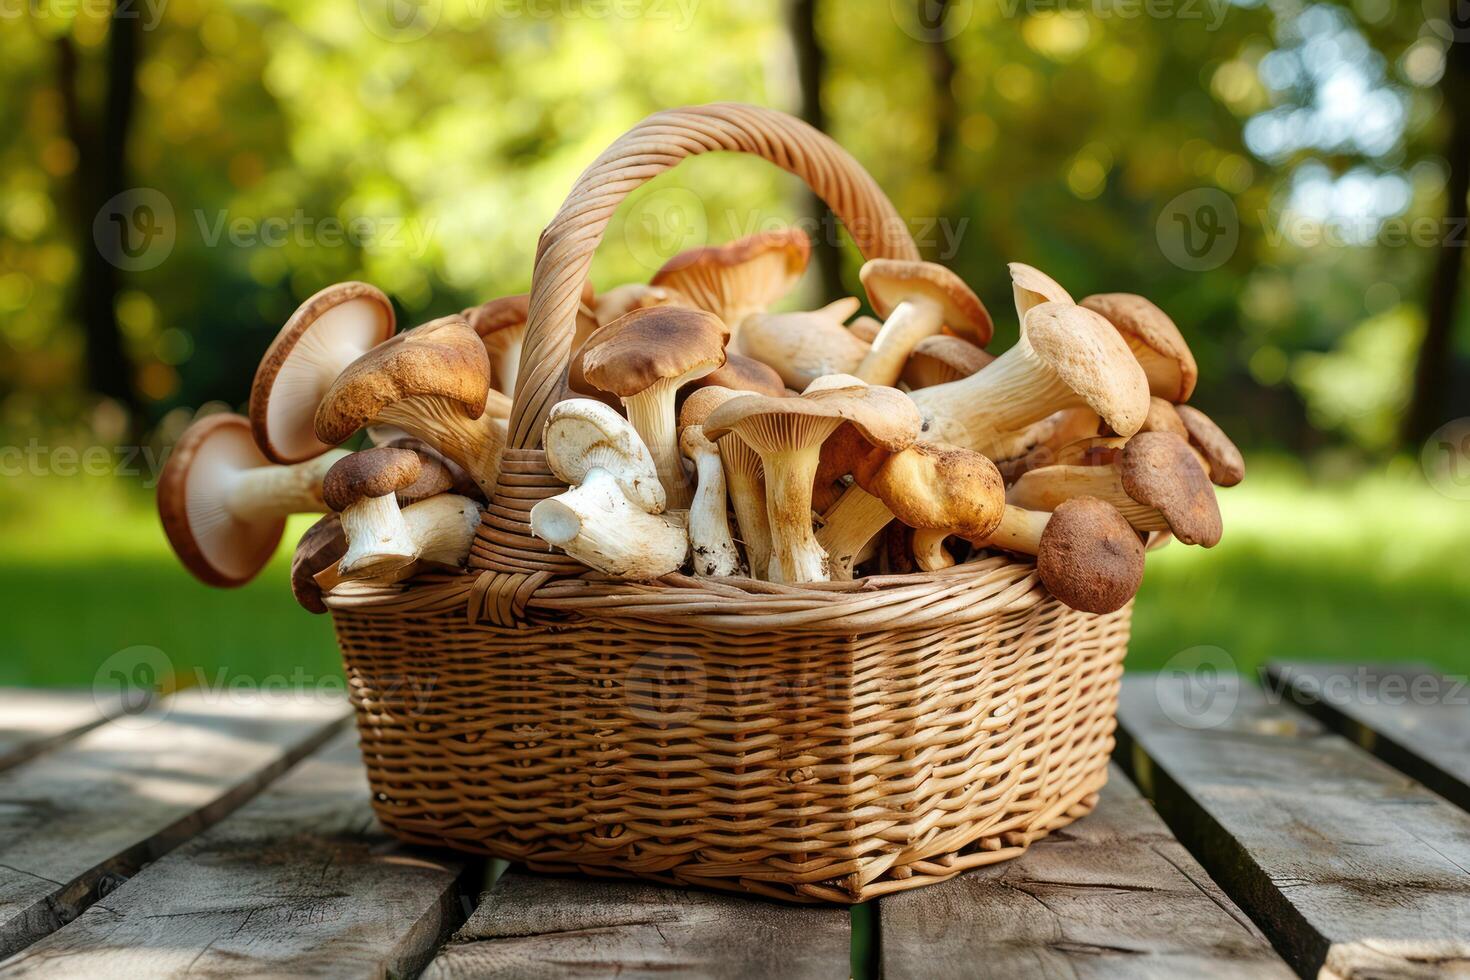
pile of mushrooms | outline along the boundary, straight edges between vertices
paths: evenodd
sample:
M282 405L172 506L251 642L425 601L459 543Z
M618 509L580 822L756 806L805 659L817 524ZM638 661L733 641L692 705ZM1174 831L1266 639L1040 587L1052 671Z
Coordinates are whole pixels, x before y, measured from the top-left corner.
M1118 292L1077 300L1039 269L1010 265L1019 340L1005 352L987 353L994 323L982 300L951 270L925 261L872 260L860 277L877 319L858 315L860 300L846 296L816 310L776 310L804 272L810 251L804 235L790 228L679 255L647 282L584 292L562 399L548 416L542 439L547 465L568 488L531 509L531 533L602 576L647 581L678 572L705 577L747 577L791 585L945 569L998 554L1035 563L1037 576L1058 599L1077 609L1103 614L1125 606L1141 585L1146 550L1170 539L1211 548L1222 536L1214 488L1241 482L1243 457L1218 425L1187 403L1198 377L1194 359L1173 321L1147 298ZM496 483L527 313L526 296L508 297L395 334L391 304L373 286L346 282L313 296L288 321L259 368L248 415L207 417L190 430L170 462L159 494L164 526L186 566L210 585L242 585L270 559L289 513L326 513L302 540L293 563L292 588L304 607L322 612L324 595L352 584L397 583L426 569L465 564L482 508ZM350 454L337 449L364 429L374 444Z

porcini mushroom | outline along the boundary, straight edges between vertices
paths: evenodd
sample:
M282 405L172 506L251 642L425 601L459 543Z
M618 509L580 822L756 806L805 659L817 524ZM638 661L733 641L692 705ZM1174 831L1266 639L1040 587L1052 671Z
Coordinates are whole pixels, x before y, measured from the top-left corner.
M1080 302L1082 306L1095 311L1108 320L1124 338L1148 377L1152 394L1175 403L1186 402L1193 393L1198 375L1195 359L1173 320L1158 307L1143 296L1125 293L1089 295Z
M443 455L462 466L476 481L488 500L493 492L506 437L506 423L484 411L491 392L488 355L482 342L462 317L456 315L425 323L368 352L344 370L323 399L315 421L318 438L340 443L365 426L377 424L393 426L427 442Z
M774 368L787 386L799 391L816 378L830 374L851 374L867 354L869 347L842 324L860 307L860 301L851 296L832 302L819 310L753 316L744 323L741 349L746 354Z
M174 448L162 472L158 489L158 508L164 531L181 562L200 582L217 587L236 587L251 581L271 558L284 532L286 517L298 513L321 513L327 509L322 497L322 480L328 470L347 453L335 450L301 463L285 466L271 465L254 440L250 420L238 415L223 413L205 417L188 428Z
M375 448L349 455L333 466L324 479L323 498L326 504L339 514L349 547L341 562L343 577L369 576L409 564L416 559L417 553L400 514L398 493L412 486L420 478L421 458L410 450Z
M923 388L963 379L977 372L995 360L994 356L969 341L951 335L936 335L921 340L911 352L899 379L911 389Z
M315 415L322 398L344 368L368 351L391 338L395 328L395 315L389 299L375 287L362 282L346 282L323 288L298 307L271 344L257 370L250 395L249 416L255 440L268 461L283 464L299 463L324 453L335 446L319 439L314 429Z
M710 312L674 307L636 310L599 331L582 350L582 374L591 385L620 397L633 427L652 456L672 509L686 509L692 496L677 443L675 397L682 386L719 368L726 360L724 345L727 334L723 323Z
M798 228L785 228L754 234L722 246L692 249L677 255L652 277L651 285L670 288L687 297L697 307L719 316L729 328L732 346L738 351L743 351L739 338L743 323L750 316L762 313L791 290L804 272L810 257L810 239Z
M1148 383L1140 366L1117 331L1098 314L1073 304L1047 303L1031 308L1017 343L981 371L965 379L916 390L910 394L925 420L925 440L947 443L991 455L1006 445L1007 437L1066 407L1091 407L1118 435L1129 437L1140 428L1148 412Z
M1170 531L1183 543L1212 547L1221 537L1221 519L1212 486L1193 452L1183 438L1168 432L1146 432L1133 436L1111 464L1101 465L1057 465L1031 470L1015 482L1007 495L1011 504L1033 510L1053 510L1065 500L1090 495L1114 506L1138 531Z
M323 600L321 587L316 581L315 576L334 565L346 553L347 543L338 515L334 513L325 516L310 528L300 540L294 553L291 568L291 584L293 596L302 608L315 615L325 614L328 610Z
M697 486L689 511L688 530L695 576L733 576L741 574L741 560L728 525L726 485L718 447L704 436L702 424L692 421L680 426L680 450L696 466Z
M1122 607L1136 595L1144 573L1145 547L1134 529L1116 508L1097 498L1083 496L1066 500L1050 513L1007 506L1000 522L988 538L975 543L1037 557L1038 577L1054 596L1073 609L1098 614L1110 613Z
M1014 302L1019 322L1024 326L1027 314L1033 308L1044 303L1075 304L1072 296L1052 278L1034 267L1020 262L1010 262L1007 267L1012 281Z
M599 325L606 325L635 310L665 306L677 306L694 307L693 302L674 289L640 283L630 283L615 287L598 295L594 305L596 319Z
M732 432L712 440L718 447L731 506L736 518L740 541L744 546L750 576L758 578L767 576L772 554L771 530L766 507L766 491L763 465L759 454L739 436ZM713 410L731 399L746 394L718 386L697 389L686 401L682 410L688 418L706 420Z
M943 266L927 262L874 258L863 265L860 276L875 311L886 319L863 360L852 373L870 384L889 385L896 383L909 356L920 341L940 334L946 327L982 346L990 341L993 329L991 318L981 301L959 277Z
M1186 431L1189 443L1200 455L1211 481L1218 486L1229 487L1237 485L1243 480L1245 469L1243 457L1240 451L1221 428L1203 412L1188 405L1177 405L1177 416Z
M793 399L748 395L731 399L712 411L705 422L705 435L716 439L728 433L736 434L761 456L766 484L766 505L774 545L768 575L771 580L791 584L829 580L828 557L813 535L811 507L812 488L822 443L844 422L849 422L870 442L893 453L909 446L917 436L920 421L911 404L896 389L874 386L813 391Z
M479 503L471 498L449 493L442 493L402 507L402 518L418 557L411 563L377 571L370 575L362 572L349 576L343 574L340 562L333 563L315 575L316 588L328 594L345 581L369 581L375 584L390 584L413 576L432 566L463 567L466 563L480 524L481 510Z

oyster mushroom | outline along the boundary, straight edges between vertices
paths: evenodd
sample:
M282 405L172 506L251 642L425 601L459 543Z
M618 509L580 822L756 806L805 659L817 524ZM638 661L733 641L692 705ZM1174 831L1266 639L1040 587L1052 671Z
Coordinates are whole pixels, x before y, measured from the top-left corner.
M846 297L814 311L756 315L745 321L741 346L742 352L774 368L788 387L800 391L816 378L832 374L851 374L867 354L869 347L842 324L860 307L860 301L853 297Z

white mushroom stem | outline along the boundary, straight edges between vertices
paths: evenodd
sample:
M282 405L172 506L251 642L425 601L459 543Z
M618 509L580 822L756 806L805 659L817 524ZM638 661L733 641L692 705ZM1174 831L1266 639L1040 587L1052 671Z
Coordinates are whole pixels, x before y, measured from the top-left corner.
M463 566L467 560L480 523L481 512L479 504L468 498L451 494L442 494L401 509L400 514L408 536L418 555L417 561L406 565L369 571L360 569L348 575L342 567L347 557L315 576L318 585L325 593L344 581L394 582L415 574L427 563L449 566Z
M680 385L689 379L680 377L660 380L642 392L622 399L629 421L648 449L667 497L669 509L688 509L692 497L692 490L677 443L676 408L676 395Z
M506 422L488 412L475 419L466 418L462 411L447 399L427 396L406 398L383 409L375 422L399 428L422 440L465 469L490 499L495 489L501 457L506 441ZM490 400L499 402L493 394Z
M924 529L916 529L913 536L912 550L916 565L921 571L932 572L951 567L955 564L954 558L944 545L945 540L949 535L948 530Z
M727 513L726 483L718 447L703 436L701 427L692 426L685 429L681 437L681 447L694 463L697 475L697 486L689 512L688 527L695 576L735 576L742 573L740 556L730 532Z
M1000 523L983 544L988 547L994 547L1021 554L1036 555L1040 548L1041 536L1051 517L1049 512L1033 510L1007 505Z
M730 433L717 440L731 504L743 544L750 574L757 579L768 574L772 551L771 531L765 502L766 494L763 464L758 454L736 434Z
M1068 386L1055 371L1035 353L1023 331L1016 344L990 364L968 378L916 390L910 394L925 421L925 440L943 442L992 456L1005 449L1011 435L1061 409L1086 406L1085 400Z
M690 548L686 527L670 516L647 514L628 501L612 475L602 470L592 470L583 485L537 503L529 515L533 533L584 564L613 577L626 580L653 579L676 571L684 562Z
M880 499L854 485L849 487L823 517L824 525L817 534L817 541L830 558L831 573L834 580L850 580L859 557L870 542L895 518L892 512Z
M343 577L368 577L412 563L419 556L419 550L402 516L395 494L390 493L383 496L366 498L346 508L341 515L341 525L349 547L338 564Z
M1135 501L1124 491L1120 474L1115 466L1054 465L1025 473L1007 492L1007 502L1017 507L1040 511L1052 511L1067 500L1081 496L1095 497L1115 507L1135 529L1147 532L1168 531L1169 525L1160 510Z
M862 361L853 373L871 385L890 386L896 383L910 354L920 341L939 333L943 325L943 310L939 304L928 298L916 297L901 302L892 310Z
M768 567L770 581L787 584L829 581L829 557L816 539L812 526L811 496L822 444L841 423L839 418L811 416L761 416L751 421L740 433L760 454L766 483L766 507L771 529L773 554Z
M342 450L334 450L306 462L287 466L262 466L244 470L235 475L228 485L226 509L236 518L247 521L305 513L325 513L328 509L322 499L322 482L328 470L348 453Z

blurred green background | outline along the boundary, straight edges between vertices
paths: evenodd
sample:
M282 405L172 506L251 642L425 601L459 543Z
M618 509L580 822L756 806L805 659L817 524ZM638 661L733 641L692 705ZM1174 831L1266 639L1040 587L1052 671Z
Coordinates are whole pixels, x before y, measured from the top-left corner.
M335 673L330 623L299 611L285 582L286 555L248 588L217 593L192 582L171 558L151 510L151 490L169 445L196 414L243 405L258 357L299 300L332 281L361 277L387 290L407 325L528 287L536 237L581 169L624 129L658 108L716 100L750 101L802 114L848 147L893 198L929 258L951 265L991 304L1000 351L1015 338L1005 261L1035 263L1076 294L1141 291L1173 315L1196 352L1202 376L1195 402L1224 424L1248 453L1248 482L1221 495L1227 538L1212 551L1172 546L1153 556L1137 608L1130 667L1155 668L1200 646L1221 648L1244 670L1272 656L1426 660L1470 670L1470 424L1470 338L1464 294L1466 183L1470 176L1470 43L1448 3L1126 0L293 0L23 0L0 10L0 592L7 615L0 684L86 684L114 652L143 644L161 649L182 678ZM794 179L754 159L705 156L643 187L618 212L593 270L599 289L646 278L677 250L803 220L820 245L793 306L860 291L857 256Z

